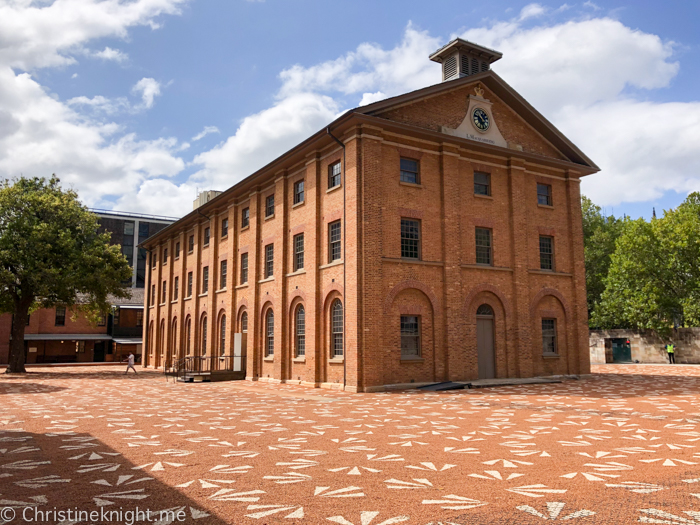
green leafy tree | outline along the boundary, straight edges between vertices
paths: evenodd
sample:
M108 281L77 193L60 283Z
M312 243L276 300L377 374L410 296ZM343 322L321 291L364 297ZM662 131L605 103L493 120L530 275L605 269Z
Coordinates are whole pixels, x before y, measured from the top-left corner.
M98 234L97 216L81 205L75 192L61 189L59 179L54 176L49 180L42 178L22 178L0 183L0 311L14 314L12 323L9 366L6 372L17 373L25 372L24 332L30 310L58 306L75 307L93 321L109 312L108 296L128 297L129 291L122 283L130 277L131 269L118 247L109 245L109 233Z
M617 241L606 283L606 287L593 316L593 323L604 328L623 327L639 329L653 329L664 335L668 334L674 326L700 326L700 193L692 193L677 209L666 212L662 218L647 222L642 219L624 221L624 231Z
M616 241L622 232L623 221L611 215L605 217L600 207L596 205L588 198L583 195L582 200L583 226L587 293L587 300L589 316L593 327L592 313L600 301L601 296L605 288L605 282L611 262L611 257L615 250Z

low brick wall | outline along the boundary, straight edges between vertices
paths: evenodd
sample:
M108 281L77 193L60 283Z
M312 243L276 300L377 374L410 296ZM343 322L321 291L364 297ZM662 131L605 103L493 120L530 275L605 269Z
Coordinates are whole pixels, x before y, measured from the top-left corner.
M614 330L589 330L589 343L591 364L602 364L612 362L612 352L611 339L620 338L630 339L632 360L642 363L668 363L668 357L665 348L668 340L661 338L653 331L644 331L638 332L630 330L618 329ZM671 334L670 340L675 346L675 358L677 364L700 364L700 328L679 328Z

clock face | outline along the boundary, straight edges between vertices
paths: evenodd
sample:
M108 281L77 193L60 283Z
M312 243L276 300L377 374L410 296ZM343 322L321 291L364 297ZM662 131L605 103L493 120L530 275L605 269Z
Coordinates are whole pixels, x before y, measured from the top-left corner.
M486 111L481 108L476 107L473 111L472 116L473 124L479 131L484 132L488 130L490 125L490 120L489 116Z

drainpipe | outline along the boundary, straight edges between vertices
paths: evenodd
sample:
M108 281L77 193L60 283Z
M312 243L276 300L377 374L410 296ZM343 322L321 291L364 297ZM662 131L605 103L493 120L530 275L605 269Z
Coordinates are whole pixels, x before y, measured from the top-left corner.
M149 334L150 310L150 298L151 296L150 289L152 285L152 280L151 276L152 272L152 259L153 255L151 249L145 248L149 256L148 257L146 265L146 270L149 276L148 281L148 287L145 286L144 317L145 320L144 325L144 334L142 348L142 356L141 365L144 366L144 356L148 356L149 366L150 364L150 355L148 350L150 345Z
M327 127L327 134L342 147L343 151L342 172L343 198L342 240L343 248L343 322L343 341L344 345L343 362L343 389L345 392L346 386L347 343L346 332L346 312L347 304L345 292L346 292L346 267L347 263L346 240L346 155L346 145L331 133L330 127Z

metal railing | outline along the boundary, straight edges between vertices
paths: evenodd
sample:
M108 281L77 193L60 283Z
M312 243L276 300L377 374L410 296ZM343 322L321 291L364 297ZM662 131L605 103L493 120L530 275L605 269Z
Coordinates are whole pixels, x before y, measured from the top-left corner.
M175 380L180 380L184 381L188 374L209 374L217 372L244 372L246 368L245 356L241 355L213 355L211 356L190 356L182 358L176 361L166 361L164 364L164 373L166 377L174 377Z

